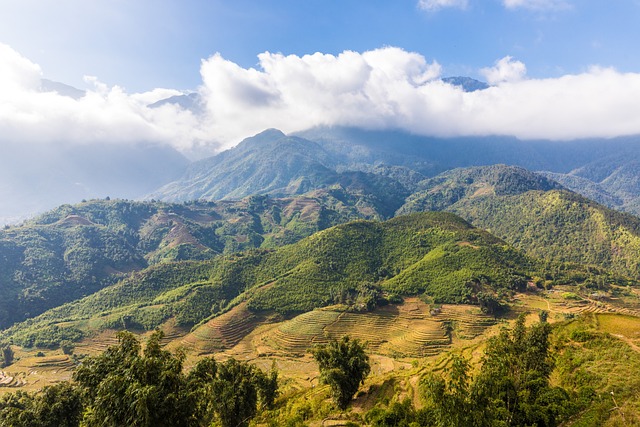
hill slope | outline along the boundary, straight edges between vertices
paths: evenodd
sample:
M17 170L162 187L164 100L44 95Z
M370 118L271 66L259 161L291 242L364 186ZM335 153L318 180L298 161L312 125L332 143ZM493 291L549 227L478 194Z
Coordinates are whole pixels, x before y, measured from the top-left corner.
M637 277L640 273L640 219L631 215L614 211L572 192L560 189L559 185L544 178L531 179L532 174L525 170L496 166L483 168L454 170L422 183L425 189L409 197L406 204L399 210L398 214L429 209L447 210L456 213L477 226L486 229L532 256L543 259L581 263L610 268L619 273ZM509 186L507 190L500 190L496 183L514 181L523 185Z
M51 325L61 324L70 331L121 327L152 329L171 318L179 325L191 326L244 300L254 312L298 313L335 303L362 304L378 304L380 291L403 295L428 294L437 302L478 303L478 292L495 293L499 288L506 291L523 287L536 264L527 257L485 232L474 228L460 218L448 213L423 213L397 218L386 222L358 221L334 227L277 250L242 253L200 262L165 263L150 267L83 299L56 308L10 329L4 335L13 337L14 342L30 345L49 342L44 336L61 335L60 329L51 330Z
M371 181L360 182L358 172L344 176L346 188L338 184L327 190L318 190L304 197L281 199L257 196L238 201L209 202L182 204L117 200L95 200L73 206L64 205L21 225L0 230L0 280L5 288L0 303L0 328L36 315L45 310L92 293L120 279L131 272L162 262L185 260L205 260L221 254L261 247L275 247L295 242L325 228L359 218L384 218L403 202L401 195L393 191L385 191L389 196L380 196L368 187Z

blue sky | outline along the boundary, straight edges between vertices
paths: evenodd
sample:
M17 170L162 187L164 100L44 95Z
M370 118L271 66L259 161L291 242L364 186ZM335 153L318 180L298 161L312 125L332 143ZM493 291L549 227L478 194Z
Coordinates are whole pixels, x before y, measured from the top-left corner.
M44 76L81 87L83 75L93 75L110 85L120 85L131 91L143 91L158 87L194 90L201 82L200 61L217 53L245 68L257 65L257 54L267 51L301 55L319 52L337 54L345 50L361 52L387 46L394 46L422 54L429 61L436 60L442 67L442 75L468 75L480 78L478 70L508 55L526 64L528 77L541 78L582 72L592 65L611 66L622 72L640 72L640 55L636 54L640 31L640 3L635 0L548 0L512 1L511 8L501 0L437 0L441 7L427 8L427 0L421 6L417 0L228 0L184 1L152 0L0 0L0 40L42 67Z

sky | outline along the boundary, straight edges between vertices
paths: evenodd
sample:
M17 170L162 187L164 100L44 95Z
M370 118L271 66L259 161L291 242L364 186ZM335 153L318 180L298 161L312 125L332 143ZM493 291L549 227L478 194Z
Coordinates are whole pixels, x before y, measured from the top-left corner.
M290 132L321 125L341 125L371 128L398 128L414 133L442 136L473 135L511 135L522 139L545 138L559 140L640 134L640 56L636 47L640 36L640 0L561 0L224 0L0 0L0 136L26 144L158 142L171 145L187 155L224 149L265 128L274 127ZM172 105L149 109L149 103L189 91L197 91L205 105L197 113ZM87 91L85 98L74 99L38 90L41 77L62 82ZM440 77L462 75L488 82L492 88L470 94L440 82Z

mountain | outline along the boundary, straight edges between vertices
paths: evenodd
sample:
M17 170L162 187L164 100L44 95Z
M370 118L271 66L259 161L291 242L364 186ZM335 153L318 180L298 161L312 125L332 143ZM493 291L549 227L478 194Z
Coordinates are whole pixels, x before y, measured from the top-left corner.
M53 92L63 96L67 96L76 100L81 98L85 96L86 92L69 85L62 83L46 79L41 79L40 90L42 92Z
M536 262L484 231L475 228L460 218L448 213L422 213L393 219L386 222L358 221L336 226L315 234L296 243L273 250L263 250L232 254L207 261L185 261L178 263L160 263L130 275L119 282L82 299L63 305L5 331L4 337L11 335L16 343L27 346L48 342L45 336L51 333L51 325L60 324L59 329L66 329L71 334L92 332L86 326L99 329L124 327L152 329L172 318L178 325L191 326L244 302L253 313L279 313L283 315L306 312L315 308L356 299L361 292L384 292L397 295L413 295L425 293L439 303L478 303L478 293L494 294L499 290L509 292L526 286L527 274L536 269ZM375 305L380 296L369 302Z
M452 170L422 183L423 190L409 197L406 204L398 210L398 215L428 209L446 210L458 214L476 226L486 229L530 255L536 258L586 264L608 268L619 273L635 277L640 275L640 218L612 210L580 195L563 189L557 183L522 169L505 166L492 166L488 167Z
M456 76L454 77L450 77L442 78L442 82L448 83L452 85L461 87L465 92L472 92L489 88L490 86L484 82L479 81L472 78L461 76Z
M436 210L451 210L477 226L486 229L532 256L547 260L596 265L624 275L638 276L638 253L640 222L638 218L610 210L575 193L568 192L558 183L538 174L514 166L494 165L453 170L413 184L417 191L409 196L404 187L389 177L391 168L380 168L381 174L350 172L335 175L336 183L295 197L278 198L265 195L253 196L236 201L170 203L160 202L133 202L122 200L97 200L73 206L65 205L19 227L10 227L0 233L2 269L11 296L6 301L4 326L35 315L46 309L91 293L120 279L130 271L165 262L188 260L207 260L222 254L261 248L274 248L295 242L318 231L357 219L383 220L408 213Z
M640 163L638 159L639 151L629 150L609 154L602 158L575 169L566 174L556 174L554 178L570 189L593 199L610 207L640 215Z
M158 108L164 105L176 105L180 107L185 110L191 111L195 114L200 114L204 112L204 102L199 94L195 92L186 94L173 96L165 99L160 100L148 105L149 108Z
M279 194L300 194L323 185L335 178L335 172L330 168L332 163L331 158L315 143L299 138L286 136L282 132L272 129L242 141L238 146L210 158L193 163L180 180L167 185L147 197L170 201L179 201L200 199L211 200L218 200L244 197L249 195L270 193Z
M256 194L266 194L277 196L298 195L317 189L343 188L353 192L375 194L374 198L379 199L378 210L384 210L388 218L402 203L402 198L409 193L398 181L385 175L350 171L339 173L335 171L336 160L317 144L302 138L287 136L278 130L268 130L242 142L238 146L210 158L193 163L181 179L165 186L145 197L149 199L157 199L174 202L193 200L216 200L237 199Z
M0 231L0 282L3 286L3 297L0 301L0 328L36 315L45 310L90 294L115 282L130 273L159 263L184 260L206 260L223 253L231 253L261 247L275 247L293 243L320 230L355 219L368 218L380 219L390 216L403 199L391 190L382 191L383 196L367 188L368 182L358 182L359 173L344 176L348 191L338 185L326 190L317 190L305 196L280 199L263 196L253 196L239 201L193 202L186 204L172 204L157 202L136 202L124 200L93 200L76 205L64 205L26 222L22 226L6 227Z
M237 146L212 157L193 163L181 178L151 193L148 197L167 201L235 199L254 194L291 195L329 186L337 183L339 174L356 171L379 175L394 180L411 193L420 179L431 177L455 168L504 164L561 174L573 174L598 183L606 192L630 205L634 203L634 195L640 195L640 186L634 175L637 170L634 160L640 156L640 139L632 137L609 140L545 141L523 141L509 137L467 137L445 138L418 136L399 131L378 131L339 127L312 128L289 136L273 129L246 139Z
M522 168L504 165L492 165L492 166L461 168L445 172L435 177L424 180L417 185L417 190L406 201L404 205L398 212L400 214L418 211L437 211L446 209L462 199L472 199L490 195L501 196L520 194L527 191L536 190L545 191L564 188L556 182Z
M559 183L564 187L571 190L599 203L608 207L620 210L623 209L624 202L621 198L616 196L608 191L600 184L583 177L571 174L567 174L539 171L538 174L546 177Z

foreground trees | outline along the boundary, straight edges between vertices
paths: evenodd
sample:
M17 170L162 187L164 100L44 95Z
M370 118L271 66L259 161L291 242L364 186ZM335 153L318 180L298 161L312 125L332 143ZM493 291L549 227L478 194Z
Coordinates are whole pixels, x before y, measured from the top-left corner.
M122 427L192 427L209 426L214 422L226 427L242 427L247 425L260 409L270 407L278 393L278 378L274 369L267 375L253 365L231 359L219 364L212 358L203 358L187 375L183 370L184 354L168 352L161 347L162 333L157 331L149 338L143 352L139 342L133 334L121 331L118 335L119 345L111 347L99 356L87 358L74 374L75 383L65 383L45 388L39 393L19 393L4 395L0 401L0 425L18 427L75 427L79 426Z
M28 393L20 391L2 396L0 400L0 425L15 427L77 427L82 419L83 405L80 391L69 383L65 382L59 384L45 387L38 393Z
M428 403L427 407L433 418L433 425L442 426L525 426L530 425L551 427L558 425L572 413L572 404L569 393L562 388L551 386L549 379L554 367L550 346L551 327L543 315L540 322L527 329L524 316L520 316L512 330L504 330L498 335L489 339L479 374L475 378L471 377L469 363L459 356L454 356L445 376L428 375L423 381L424 395Z
M443 374L431 373L422 378L421 393L426 405L417 411L410 401L396 402L385 409L378 407L371 410L365 417L370 425L376 427L415 427L419 426L440 427L492 427L525 426L550 427L558 426L579 410L579 404L576 398L561 387L553 387L549 380L554 367L550 343L551 326L547 322L544 314L540 322L527 328L524 316L519 317L512 330L505 329L498 335L489 339L478 374L474 377L469 362L460 356L454 354Z
M348 336L344 336L340 341L332 340L326 345L314 347L311 351L319 366L321 381L331 387L332 396L337 406L341 409L345 409L370 371L369 359L365 352L365 347L357 339L351 340Z

